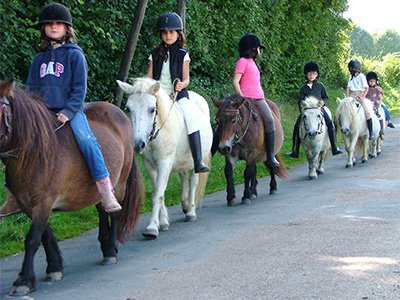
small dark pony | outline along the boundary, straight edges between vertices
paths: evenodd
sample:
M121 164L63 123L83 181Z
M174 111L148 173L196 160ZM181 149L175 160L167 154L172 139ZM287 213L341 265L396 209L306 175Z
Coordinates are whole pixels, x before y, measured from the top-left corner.
M218 125L217 133L219 137L218 151L225 156L226 161L225 170L225 175L227 183L227 202L228 206L233 206L236 202L236 198L233 177L233 169L234 165L237 160L246 160L246 168L244 172L245 185L242 200L242 204L248 204L257 197L257 181L256 176L257 170L256 162L263 162L267 167L271 175L270 186L270 194L275 194L277 191L277 184L275 175L281 178L286 178L288 174L287 168L280 157L279 152L282 146L284 137L283 130L280 120L280 115L279 108L271 100L266 100L273 114L275 125L275 157L281 165L277 168L271 168L266 165L266 151L264 143L264 126L259 116L258 110L254 99L247 99L236 94L226 97L223 101L213 98L212 100L217 109L216 118Z
M100 204L101 197L91 176L86 162L79 149L69 124L60 127L55 115L47 109L40 101L16 86L14 79L0 83L0 156L5 166L6 180L8 187L15 197L21 209L32 221L30 228L25 240L25 256L19 276L13 285L12 296L20 296L36 290L36 281L34 269L34 257L42 241L47 258L46 279L50 281L62 279L63 260L55 238L48 223L52 211L76 211L96 204L99 215L99 239L103 256L103 264L117 263L117 239L122 243L134 228L138 221L143 195L143 180L134 155L134 140L132 127L128 118L117 106L103 102L85 104L84 109L91 127L101 146L104 157L115 191L116 198L122 203L123 211L107 214Z

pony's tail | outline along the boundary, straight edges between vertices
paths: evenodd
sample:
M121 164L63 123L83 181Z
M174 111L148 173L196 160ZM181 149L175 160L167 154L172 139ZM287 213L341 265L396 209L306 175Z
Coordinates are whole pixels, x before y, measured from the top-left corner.
M119 225L117 232L117 239L123 244L125 237L130 235L131 231L134 230L139 218L142 205L142 202L144 198L144 187L142 174L138 166L137 161L135 156L133 156L132 166L126 183L126 187L125 194L122 204L122 210Z
M286 165L285 164L281 158L279 153L278 152L275 156L280 165L275 171L275 175L284 180L288 179L290 173L289 172ZM266 162L264 162L265 165L271 174L271 168L267 166Z
M199 173L199 180L195 193L195 203L196 207L200 206L202 205L202 201L205 193L205 190L209 174L209 172L204 172L206 173ZM203 161L210 169L211 171L211 166L212 158L211 151L210 151Z

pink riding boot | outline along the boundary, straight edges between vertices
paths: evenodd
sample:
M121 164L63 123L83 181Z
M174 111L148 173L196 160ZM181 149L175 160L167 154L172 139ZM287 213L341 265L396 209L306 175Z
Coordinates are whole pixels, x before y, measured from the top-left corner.
M115 212L121 210L122 208L115 197L113 192L113 188L109 177L107 177L96 182L96 184L99 192L102 198L102 204L105 209L106 212L109 213Z
M22 211L19 206L14 196L7 187L7 201L4 205L0 207L0 218L9 216L15 214L21 213Z

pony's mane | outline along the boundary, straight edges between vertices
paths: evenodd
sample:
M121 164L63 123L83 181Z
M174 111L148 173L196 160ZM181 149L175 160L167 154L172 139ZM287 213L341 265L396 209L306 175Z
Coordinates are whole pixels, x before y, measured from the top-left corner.
M225 97L225 98L222 102L220 106L221 111L222 110L231 109L232 107L232 103L243 99L243 97L236 93L230 95Z
M53 167L57 150L58 142L54 130L57 125L56 119L52 114L36 96L30 95L19 87L15 87L12 92L12 96L9 98L13 116L12 121L12 134L9 148L17 150L15 152L18 157L18 162L17 173L22 171L29 176L34 171L39 173L48 171Z
M347 97L340 101L340 102L336 112L336 117L338 118L341 116L346 119L350 119L352 124L357 122L357 116L356 107L354 106L353 99L352 97ZM337 123L340 124L340 122Z
M316 98L313 96L308 96L310 97L306 97L304 101L306 103L307 107L308 108L312 108L310 109L317 108L321 107L320 101Z
M171 106L173 103L171 99L167 93L161 87L154 95L157 101L158 120L162 125L167 118L175 118L177 110L172 109L170 112ZM132 91L133 93L137 93L141 95L147 94L151 93L150 89L157 81L150 78L145 77L143 78L138 78L134 79ZM168 122L165 126L173 127L175 122ZM176 104L173 104L177 108L180 107Z

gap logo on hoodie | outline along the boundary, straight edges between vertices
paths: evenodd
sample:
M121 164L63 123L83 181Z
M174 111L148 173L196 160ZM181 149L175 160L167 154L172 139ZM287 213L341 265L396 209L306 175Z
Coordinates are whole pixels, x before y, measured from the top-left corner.
M44 63L41 64L40 71L40 78L42 78L46 76L47 75L53 75L57 77L60 77L60 74L64 72L64 66L60 63L52 61L51 60L48 64Z

